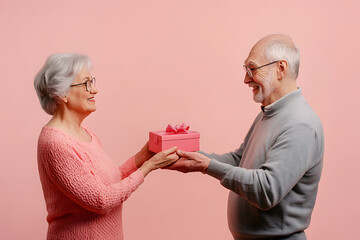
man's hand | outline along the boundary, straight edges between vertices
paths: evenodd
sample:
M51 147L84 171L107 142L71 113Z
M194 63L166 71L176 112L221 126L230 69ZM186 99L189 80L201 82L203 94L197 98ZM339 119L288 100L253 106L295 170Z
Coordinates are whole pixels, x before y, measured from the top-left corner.
M177 154L181 157L178 161L168 167L166 167L166 169L175 170L185 173L190 172L199 172L206 173L206 171L210 163L210 159L207 157L199 153L195 152L188 152L181 150L177 150Z

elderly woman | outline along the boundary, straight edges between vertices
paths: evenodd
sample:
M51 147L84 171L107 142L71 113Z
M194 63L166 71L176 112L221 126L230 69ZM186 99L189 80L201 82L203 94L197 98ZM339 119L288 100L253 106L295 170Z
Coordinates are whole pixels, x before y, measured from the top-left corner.
M42 107L53 118L43 127L38 140L38 167L48 214L47 219L49 225L46 239L123 239L122 218L122 204L140 185L151 171L164 167L177 161L176 148L169 149L155 155L148 151L147 144L136 154L119 167L106 155L98 138L90 129L82 125L82 121L91 113L96 110L95 96L98 92L95 79L90 72L92 65L90 59L86 56L74 54L57 54L49 57L43 67L35 77L34 85Z

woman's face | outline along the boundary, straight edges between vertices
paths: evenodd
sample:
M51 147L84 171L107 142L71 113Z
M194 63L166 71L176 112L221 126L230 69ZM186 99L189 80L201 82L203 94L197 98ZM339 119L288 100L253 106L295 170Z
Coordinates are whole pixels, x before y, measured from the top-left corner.
M88 88L88 92L85 84L81 84L93 78L89 71L81 71L77 76L75 80L72 84L73 85L79 84L83 85L74 86L70 87L70 90L67 96L67 101L66 105L69 110L74 111L80 114L89 114L92 112L96 111L96 107L95 98L94 98L98 91L95 86L88 83L87 85L92 87Z

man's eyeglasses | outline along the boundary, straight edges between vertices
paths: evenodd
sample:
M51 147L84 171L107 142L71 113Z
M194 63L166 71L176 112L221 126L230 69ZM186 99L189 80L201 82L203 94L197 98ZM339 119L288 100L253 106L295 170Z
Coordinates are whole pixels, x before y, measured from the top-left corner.
M254 68L250 68L249 66L243 65L244 70L246 71L250 78L253 78L253 74L252 71L272 64L279 62L277 61L275 61L270 63Z
M89 91L93 90L93 86L94 88L96 84L96 80L94 76L92 79L88 79L86 82L77 84L70 85L70 87L78 86L83 85L87 86L86 87L86 91L91 92Z

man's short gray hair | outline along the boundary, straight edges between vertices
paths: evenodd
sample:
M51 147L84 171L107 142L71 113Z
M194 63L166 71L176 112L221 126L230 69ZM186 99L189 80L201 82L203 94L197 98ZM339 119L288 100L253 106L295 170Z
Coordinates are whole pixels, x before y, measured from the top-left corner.
M300 59L300 54L298 49L296 46L280 40L272 40L266 45L265 52L265 56L270 62L279 60L283 60L287 61L291 74L294 79L297 79L299 71Z
M88 56L77 54L67 53L65 54L56 54L49 56L44 65L35 77L34 86L42 107L47 114L52 115L57 111L58 101L59 97L66 96L70 88L70 86L74 81L77 75L82 71L89 71L92 66L92 62Z

